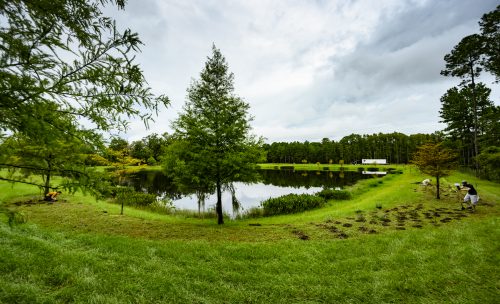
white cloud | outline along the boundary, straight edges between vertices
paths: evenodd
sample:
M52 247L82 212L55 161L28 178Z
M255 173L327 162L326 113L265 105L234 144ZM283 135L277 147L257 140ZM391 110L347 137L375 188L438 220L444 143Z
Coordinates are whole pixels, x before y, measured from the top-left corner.
M289 0L285 1L187 0L183 1L165 0L130 0L124 12L106 11L117 18L118 23L136 30L146 45L137 57L154 92L168 94L172 101L171 107L161 112L149 132L138 122L132 122L132 127L126 137L134 141L152 132L161 133L169 130L169 121L174 120L185 102L186 89L193 78L197 78L214 42L224 54L235 77L236 93L250 103L255 134L265 136L269 141L318 140L324 137L338 139L352 133L371 133L399 131L404 133L431 132L444 128L438 123L439 97L450 87L460 81L441 77L438 72L444 67L443 57L462 37L478 31L478 22L481 15L497 6L495 0L476 1L472 0L414 1L389 0L327 1ZM498 101L498 94L494 88L493 99Z

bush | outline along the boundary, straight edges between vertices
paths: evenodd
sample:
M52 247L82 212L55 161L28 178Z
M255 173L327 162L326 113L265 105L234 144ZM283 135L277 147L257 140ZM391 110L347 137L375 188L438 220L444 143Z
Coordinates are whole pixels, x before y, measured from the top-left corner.
M477 160L480 166L480 174L483 178L494 181L500 181L500 147L492 146L488 147L477 156Z
M123 205L134 206L147 206L152 204L156 202L157 198L155 194L151 194L147 193L137 192L130 188L119 188L116 194L116 201L119 203L123 203Z
M323 190L315 194L320 197L321 197L326 200L331 200L329 199L338 200L347 200L351 199L351 193L348 191L343 190L323 189Z
M329 171L329 167L323 167L324 172L325 171Z
M244 219L253 218L259 218L263 216L263 209L259 207L254 207L250 208L244 212L238 218Z
M294 170L294 166L281 166L280 169L283 170Z
M369 167L368 166L367 171L379 171L379 168L375 167Z
M153 166L157 165L157 163L156 159L152 156L150 156L147 160L147 164L151 166Z
M297 213L316 208L318 208L324 205L325 201L324 199L318 196L306 194L289 194L279 197L275 198L271 198L262 202L261 204L263 208L263 216L269 216L283 214Z

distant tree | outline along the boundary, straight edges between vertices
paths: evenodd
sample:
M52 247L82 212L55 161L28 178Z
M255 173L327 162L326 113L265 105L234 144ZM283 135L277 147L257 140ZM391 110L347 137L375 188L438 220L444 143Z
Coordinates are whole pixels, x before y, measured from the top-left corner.
M135 141L130 144L130 155L135 158L138 159L142 160L143 162L147 162L147 161L151 156L152 158L152 153L146 143L144 143L144 138L143 140L139 140Z
M173 124L175 135L178 139L185 143L182 149L183 153L178 153L179 159L173 163L183 166L183 173L194 179L209 181L214 184L217 194L216 212L218 217L218 224L223 224L222 203L222 187L234 181L243 181L255 176L257 162L262 160L263 156L261 148L263 142L250 135L250 124L251 118L248 113L249 105L234 94L233 74L228 71L228 66L225 59L219 50L214 45L212 49L212 56L208 58L199 80L194 81L188 89L188 99L179 117Z
M108 147L113 150L115 151L119 151L128 150L129 146L128 141L124 139L116 137L114 138L112 138Z
M496 82L500 81L500 4L496 9L486 14L484 14L479 23L481 28L481 35L483 39L484 46L485 59L483 64L486 70L490 72L496 76Z
M167 140L164 136L161 136L155 133L154 133L144 138L144 141L146 145L151 152L151 156L157 161L159 161L162 153L162 150L168 145Z
M447 176L456 166L456 153L450 149L446 148L440 143L427 143L417 148L417 152L414 154L412 163L416 165L422 173L427 174L436 178L436 198L440 200L440 178Z

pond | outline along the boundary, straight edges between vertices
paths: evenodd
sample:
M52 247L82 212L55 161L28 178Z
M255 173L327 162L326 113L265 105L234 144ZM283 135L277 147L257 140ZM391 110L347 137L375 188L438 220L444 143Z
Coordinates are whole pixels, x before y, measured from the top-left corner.
M304 171L282 170L259 170L261 178L259 182L250 184L238 182L234 182L235 194L241 205L240 213L253 207L258 207L262 201L272 197L277 197L288 194L313 194L320 191L324 188L343 188L355 184L358 180L363 179L372 178L372 175L368 175L353 171ZM143 170L123 177L121 184L133 187L137 191L153 193L160 197L166 197L171 198L176 209L198 210L197 195L186 193L181 193L175 186L169 178L160 171L153 171ZM224 191L222 197L223 211L231 216L235 215L232 205L232 198L229 191ZM205 205L205 210L215 207L217 198L214 193L206 198Z

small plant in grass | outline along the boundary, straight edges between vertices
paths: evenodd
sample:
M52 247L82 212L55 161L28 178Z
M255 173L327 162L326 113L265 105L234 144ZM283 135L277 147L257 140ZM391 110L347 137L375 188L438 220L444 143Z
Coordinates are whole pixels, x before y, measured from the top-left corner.
M294 166L281 166L280 169L283 170L294 170Z
M381 203L377 203L375 207L378 209L382 209L382 204Z
M358 215L357 213L356 220L354 221L359 222L366 222L366 218L362 213L359 213Z
M379 168L375 167L369 167L368 166L367 171L379 171Z
M175 206L173 205L173 201L168 198L164 197L166 198L156 199L154 202L147 206L147 210L148 209L154 212L164 214L168 214L173 213L171 212L175 210Z
M323 189L323 190L317 193L316 194L316 195L325 199L326 200L332 200L330 199L337 200L347 200L351 199L351 193L348 191L343 190Z
M262 202L261 204L263 208L263 216L269 216L283 214L297 213L316 208L318 208L324 205L325 201L323 198L315 195L303 194L289 194L279 197L275 198L271 198Z

